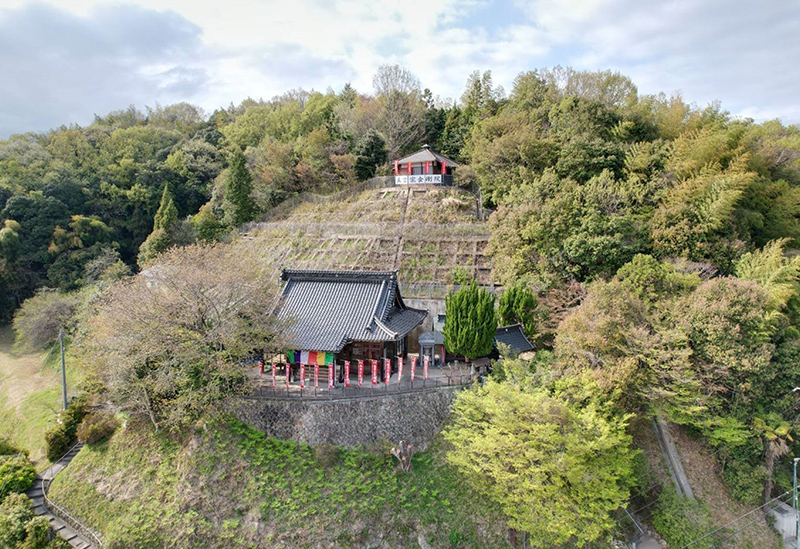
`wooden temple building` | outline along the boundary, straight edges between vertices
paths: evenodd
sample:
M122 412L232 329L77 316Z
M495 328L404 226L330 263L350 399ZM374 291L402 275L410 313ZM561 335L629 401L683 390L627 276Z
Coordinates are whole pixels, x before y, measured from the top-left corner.
M286 351L286 362L292 364L337 364L341 361L364 361L369 369L372 360L379 360L382 366L386 358L392 362L392 368L396 370L398 357L406 358L408 346L408 334L423 322L428 311L407 307L401 297L396 271L375 271L290 270L284 269L280 277L284 281L283 303L278 316L288 322L290 349Z
M399 186L414 185L430 185L451 186L453 182L453 171L460 165L454 161L435 152L426 144L422 149L408 156L394 161L394 170L395 184Z

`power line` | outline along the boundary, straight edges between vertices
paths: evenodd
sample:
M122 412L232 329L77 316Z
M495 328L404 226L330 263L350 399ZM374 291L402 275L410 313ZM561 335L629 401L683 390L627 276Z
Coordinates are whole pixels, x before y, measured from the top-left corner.
M708 548L711 549L716 545L730 539L746 528L750 526L758 521L762 519L762 517L758 516L757 517L743 526L737 530L728 535L723 538L717 543L711 544L713 545ZM787 503L786 501L782 503Z
M767 506L789 494L791 494L791 491L787 491L756 508L719 527L699 538L698 538L683 546L679 549L685 549L710 536L749 515Z

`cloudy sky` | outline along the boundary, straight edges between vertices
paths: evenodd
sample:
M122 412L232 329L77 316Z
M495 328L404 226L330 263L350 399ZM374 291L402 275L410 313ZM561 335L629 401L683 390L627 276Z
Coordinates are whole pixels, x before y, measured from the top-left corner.
M361 91L372 91L371 78L380 64L398 63L412 70L437 96L458 98L471 71L491 69L496 83L510 90L514 77L521 71L561 64L581 69L614 69L631 76L642 94L680 91L686 100L704 105L717 98L732 114L760 119L780 118L786 123L800 123L800 34L800 2L793 0L506 0L195 0L134 0L121 2L101 0L0 0L0 139L21 131L42 131L68 123L89 124L94 115L121 108L189 101L210 111L248 97L267 99L292 88L339 90L348 81Z

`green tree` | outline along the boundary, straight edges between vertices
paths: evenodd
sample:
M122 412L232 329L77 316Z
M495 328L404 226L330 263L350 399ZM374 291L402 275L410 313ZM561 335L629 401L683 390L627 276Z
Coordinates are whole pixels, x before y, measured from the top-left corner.
M179 214L172 195L170 191L169 184L164 186L164 188L159 207L154 218L154 230L161 229L169 231L174 224L178 221Z
M143 267L152 260L167 250L171 243L170 235L163 229L157 227L140 246L137 261L140 267Z
M773 412L768 414L764 418L758 417L754 418L753 423L753 427L765 441L765 467L767 472L763 495L765 503L772 499L773 477L776 460L788 453L790 449L789 444L794 440L791 434L793 426L790 422L783 419L779 414Z
M384 138L376 130L369 130L365 136L357 144L355 152L356 156L355 168L356 177L360 180L365 180L374 176L376 171L377 166L384 164L387 160L388 155Z
M632 480L634 451L630 449L631 438L626 432L628 416L618 417L609 414L607 406L597 401L586 401L542 387L533 387L530 382L499 382L490 378L485 385L459 393L453 407L453 420L443 436L454 446L447 456L476 489L491 498L508 518L510 527L530 533L529 543L533 547L547 548L569 544L581 546L598 539L614 527L613 512L627 501ZM583 391L598 394L597 388Z
M6 219L2 229L0 229L0 259L7 263L13 262L16 256L19 245L19 238L20 224L12 219Z
M252 191L252 176L247 166L244 154L240 151L236 151L233 155L230 165L223 207L228 224L232 226L238 226L254 219L257 213L257 207L251 195Z
M537 307L538 309L538 301L533 293L523 284L518 283L508 288L501 296L498 303L498 316L502 325L509 325L517 323L522 323L525 333L529 338L536 333L538 322Z
M143 266L150 261L168 249L172 243L171 230L178 221L178 212L168 185L165 184L159 208L155 215L153 224L154 228L152 232L142 244L139 249L138 260L139 265Z
M488 355L492 348L497 325L494 306L495 298L486 289L478 287L473 280L469 286L462 286L458 292L452 293L446 298L446 319L444 328L445 346L449 352L463 355L469 359L473 359Z
M34 467L25 454L20 454L16 456L4 456L0 457L0 502L9 494L14 493L25 493L32 485L36 476L36 472Z

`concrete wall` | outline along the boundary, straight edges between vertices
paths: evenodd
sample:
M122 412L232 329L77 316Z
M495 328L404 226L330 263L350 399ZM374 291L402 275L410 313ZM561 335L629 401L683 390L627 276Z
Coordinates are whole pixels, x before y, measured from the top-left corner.
M450 411L450 406L458 388L450 387L412 393L370 397L346 400L328 400L270 399L245 397L234 402L234 413L241 420L273 437L294 440L314 445L327 441L338 446L360 446L385 439L396 444L402 441L411 443L418 449L426 448L441 428Z
M782 535L783 540L787 542L795 539L796 519L796 514L793 508L787 504L779 501L775 503L775 507L771 509L767 512L775 518L774 528Z

